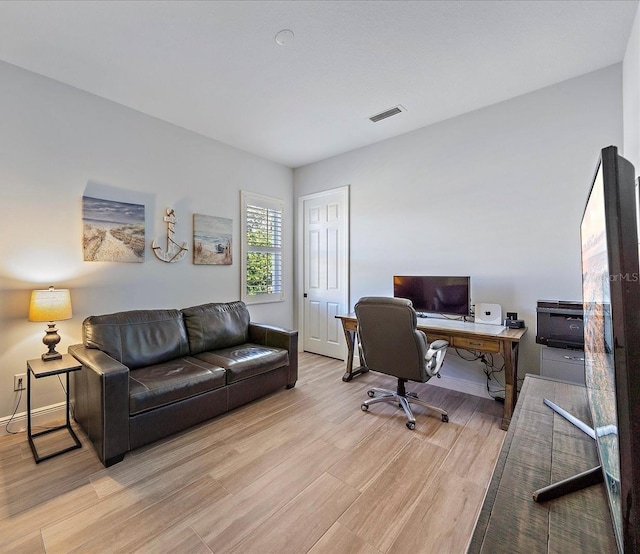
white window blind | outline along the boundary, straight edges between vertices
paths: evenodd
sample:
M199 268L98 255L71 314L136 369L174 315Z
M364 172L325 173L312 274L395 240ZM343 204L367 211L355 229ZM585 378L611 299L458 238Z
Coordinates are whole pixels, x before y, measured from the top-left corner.
M243 237L242 300L249 304L254 303L280 301L284 299L283 274L282 237L284 203L279 200L242 191L242 227Z

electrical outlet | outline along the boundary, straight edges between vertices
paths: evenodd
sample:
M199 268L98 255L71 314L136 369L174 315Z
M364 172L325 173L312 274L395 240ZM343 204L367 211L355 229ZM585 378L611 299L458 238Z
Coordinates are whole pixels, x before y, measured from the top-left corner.
M26 390L26 373L24 374L18 374L14 375L14 391Z

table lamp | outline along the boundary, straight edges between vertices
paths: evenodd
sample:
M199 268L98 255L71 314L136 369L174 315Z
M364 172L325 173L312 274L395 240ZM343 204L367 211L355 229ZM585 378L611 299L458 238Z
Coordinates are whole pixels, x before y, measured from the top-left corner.
M55 321L67 320L72 318L72 310L70 296L70 291L67 289L56 289L52 286L45 290L36 290L32 291L29 310L28 320L34 322L48 322L48 327L45 331L46 333L43 339L43 343L48 347L48 352L44 353L41 357L43 361L49 361L63 358L62 355L55 350L56 345L60 342L61 338L59 335L55 326Z

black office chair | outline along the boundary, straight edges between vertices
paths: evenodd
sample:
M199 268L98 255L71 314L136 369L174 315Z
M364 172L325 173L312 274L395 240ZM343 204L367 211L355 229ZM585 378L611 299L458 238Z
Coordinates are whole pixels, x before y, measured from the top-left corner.
M406 391L405 387L406 381L425 382L434 376L440 377L439 373L449 343L443 340L437 340L429 344L424 333L417 329L417 317L411 302L407 299L383 297L362 297L354 307L358 324L358 338L362 365L374 371L383 373L396 377L398 382L396 391L372 387L368 392L370 399L363 402L360 409L367 411L370 405L380 402L390 402L399 404L403 409L408 419L406 426L411 430L415 429L415 421L410 404L417 404L439 413L443 422L448 422L448 413L443 409L430 405L419 399L417 395Z

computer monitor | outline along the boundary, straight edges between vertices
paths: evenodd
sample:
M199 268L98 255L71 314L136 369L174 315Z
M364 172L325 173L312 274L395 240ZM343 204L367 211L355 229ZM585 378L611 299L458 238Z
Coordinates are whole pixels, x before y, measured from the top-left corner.
M465 317L470 315L470 276L394 276L394 297L405 298L411 301L416 312L427 314L436 314Z

